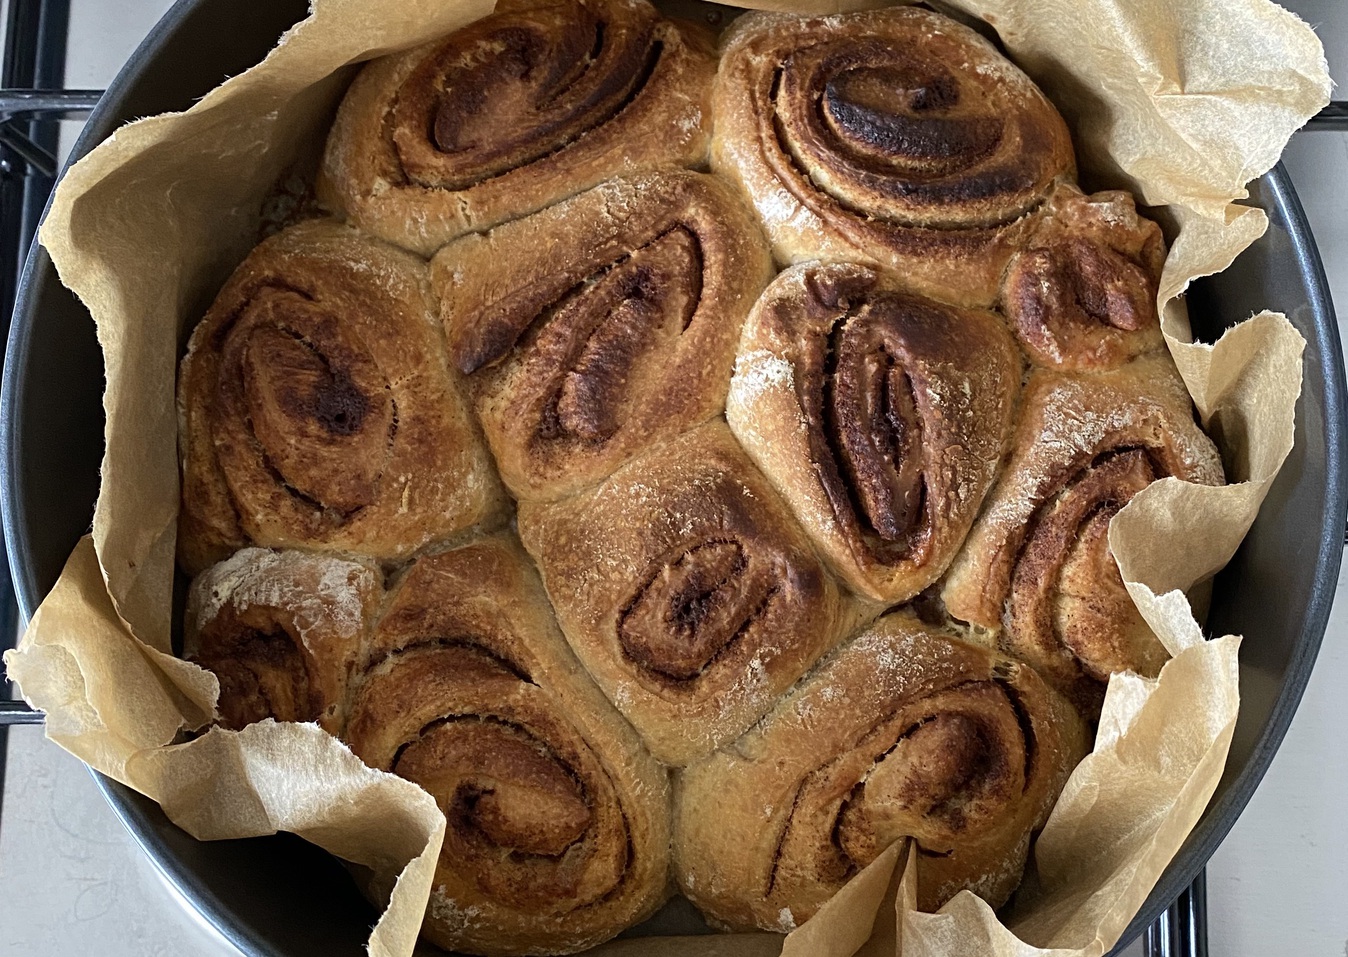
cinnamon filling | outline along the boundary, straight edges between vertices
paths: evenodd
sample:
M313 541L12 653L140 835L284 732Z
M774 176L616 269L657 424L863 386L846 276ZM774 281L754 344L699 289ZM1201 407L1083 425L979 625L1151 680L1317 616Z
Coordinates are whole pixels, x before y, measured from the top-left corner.
M864 218L855 227L882 231L896 243L903 239L896 227L947 230L994 227L1008 224L1041 204L1040 186L1059 171L1046 167L1053 150L1052 138L1038 131L1033 119L1007 110L1007 99L990 76L976 96L962 88L977 79L971 74L959 76L932 56L877 38L819 43L791 53L771 77L759 105L776 138L776 148L765 152L770 168L799 201L842 229L841 216Z
M964 831L969 823L965 812L971 794L995 774L994 764L999 758L992 752L992 743L977 720L960 712L937 714L903 734L893 748L877 760L864 782L860 783L839 816L838 832L843 851L855 862L869 859L890 840L905 836L907 819L918 818L955 835ZM947 852L949 846L937 846L930 849Z
M877 536L886 543L904 542L920 519L924 488L921 421L912 382L903 365L903 345L887 322L868 322L864 309L862 315L848 318L837 327L832 338L833 373L825 380L826 406L831 426L829 433L850 488L860 503L859 514L864 516Z
M496 14L458 32L421 63L400 88L392 114L392 136L404 171L412 181L428 187L459 190L534 162L560 150L622 111L645 86L660 59L662 45L654 36L655 17L636 10L610 23L585 6Z
M1099 243L1083 239L1068 239L1028 251L1020 257L1010 277L1005 302L1022 338L1033 347L1055 358L1090 351L1092 345L1078 339L1101 328L1133 333L1156 322L1155 301L1157 278L1122 252Z
M625 408L636 398L630 393L641 384L643 370L655 360L658 346L686 330L700 301L703 266L697 237L689 230L679 226L654 239L585 284L577 287L552 310L528 348L529 360L548 376L541 386L542 400L537 437L544 441L567 439L593 444L605 442L620 428Z
M321 707L311 693L307 661L293 638L282 629L260 630L231 623L222 618L216 620L212 629L202 636L202 649L192 660L215 674L220 684L219 708L221 725L234 731L270 717L280 721L311 721L318 718Z
M927 75L909 65L884 65L876 67L863 66L843 71L823 80L822 116L841 145L892 169L901 159L909 169L932 175L946 175L991 153L1001 140L1002 126L996 117L968 118L946 115L960 106L959 82L948 72L939 70Z
M437 798L449 824L443 855L460 870L466 865L485 891L519 906L550 904L576 891L583 874L584 840L594 818L584 788L574 774L551 749L522 726L497 719L452 715L433 724L401 749L391 771L420 785Z
M914 379L921 368L915 354L925 342L932 307L912 297L891 293L872 294L867 283L827 281L817 274L809 280L815 311L821 316L835 314L828 336L804 343L797 387L810 427L812 457L837 519L856 547L886 562L920 557L932 534L926 479L927 455L923 440L923 417L928 414L925 383Z
M388 382L361 342L320 304L287 290L261 289L230 329L222 350L221 408L238 408L247 415L251 434L275 480L308 506L341 519L376 501L397 425L396 407Z
M1125 588L1109 547L1107 537L1109 521L1136 494L1165 473L1143 448L1125 448L1104 453L1066 483L1058 496L1045 504L1032 522L1012 579L1007 615L1007 641L1012 648L1063 681L1083 676L1092 681L1105 682L1113 671L1134 670L1148 671L1159 665L1164 653L1143 622Z
M808 858L818 879L839 884L875 859L888 846L898 839L914 837L924 854L943 856L1005 821L1009 807L1025 793L1032 770L1033 734L1003 683L995 680L967 681L910 702L884 718L862 739L804 779L785 827L773 867L773 881L779 866L790 860L798 868Z
M743 545L734 541L711 541L686 550L671 560L661 562L623 609L618 620L618 637L625 655L645 670L675 681L690 681L703 672L764 616L777 584L771 568L748 553Z

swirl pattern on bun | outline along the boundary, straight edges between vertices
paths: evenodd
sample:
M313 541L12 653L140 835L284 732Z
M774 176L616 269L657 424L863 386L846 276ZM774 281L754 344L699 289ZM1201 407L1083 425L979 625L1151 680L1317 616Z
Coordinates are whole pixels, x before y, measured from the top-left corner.
M1107 540L1110 519L1153 480L1169 476L1200 484L1219 485L1225 480L1217 448L1194 422L1190 399L1166 353L1134 360L1120 370L1088 376L1038 372L1029 379L1011 456L942 588L948 613L998 640L1003 650L1029 663L1088 713L1097 713L1109 675L1126 669L1153 676L1168 657L1129 597Z
M1032 833L1043 825L1068 775L1086 749L1083 725L1070 706L1028 667L977 646L963 643L901 611L880 619L830 655L741 740L678 774L675 811L675 871L681 890L714 920L730 929L789 929L809 919L842 885L896 840L915 839L919 849L918 907L932 911L962 889L971 889L995 908L1003 904L1020 881Z
M433 43L374 61L356 78L341 106L328 141L318 183L319 198L364 230L426 256L453 238L533 212L613 177L663 165L692 166L704 161L708 141L710 85L716 69L710 41L697 27L664 19L644 0L507 0L493 14Z
M1004 266L1033 228L1034 218L1057 181L1074 175L1072 140L1060 115L1032 82L975 32L935 13L911 7L896 7L842 16L807 17L755 12L738 19L727 34L714 94L717 121L712 146L712 169L741 185L762 217L779 260L792 264L812 259L852 260L892 267L916 291L960 305L989 305L995 301Z
M771 276L771 263L759 228L731 188L705 174L669 170L611 181L537 214L449 244L432 261L432 281L439 296L452 360L468 380L472 400L506 485L520 499L553 500L594 484L642 451L723 412L735 347L745 315Z
M989 312L953 307L905 292L874 268L848 264L809 264L790 268L775 280L751 313L743 336L727 407L729 425L754 460L776 485L833 569L858 593L891 603L908 600L938 579L953 559L993 481L1009 435L1021 376L1021 361L1000 319Z
M639 732L655 756L666 764L682 765L737 737L847 631L856 613L817 560L806 538L770 485L743 453L722 421L712 421L633 461L597 488L555 504L520 503L519 526L524 545L536 559L565 635L600 687Z
M345 740L366 763L415 781L432 795L448 818L423 935L443 948L479 954L572 953L597 944L652 913L666 898L670 824L668 778L583 672L558 631L532 567L514 539L500 536L418 559L390 589L364 667L355 680Z
M247 544L347 553L383 560L403 560L428 544L499 519L504 502L493 470L458 390L432 310L425 268L416 258L326 219L296 225L261 243L235 271L192 336L181 369L178 394L183 482L178 555L186 571L196 573Z
M213 672L219 681L218 724L234 730L264 719L298 722L315 721L331 733L338 733L344 721L346 689L350 675L363 653L382 594L382 577L377 569L333 557L247 547L196 577L190 589L185 621L184 657Z
M1053 196L1038 231L1011 262L1003 286L1001 305L1031 360L1039 365L1066 370L1093 371L1115 368L1141 354L1158 350L1164 346L1156 300L1166 250L1159 225L1137 214L1132 196L1119 190L1086 196L1074 187L1063 186Z

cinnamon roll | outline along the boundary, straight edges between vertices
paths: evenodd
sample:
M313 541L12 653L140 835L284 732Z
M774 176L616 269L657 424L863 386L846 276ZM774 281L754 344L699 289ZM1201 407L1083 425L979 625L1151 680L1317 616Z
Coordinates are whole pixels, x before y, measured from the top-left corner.
M474 404L506 485L518 498L552 500L594 484L645 448L722 412L736 343L746 313L771 276L771 260L756 222L731 189L710 176L682 171L663 171L610 182L534 215L448 245L432 261L432 281L439 295L453 362L468 378Z
M1019 355L1001 320L991 313L949 306L899 290L893 279L863 265L811 264L791 268L776 279L751 312L742 339L727 406L728 423L752 458L775 484L834 571L859 593L892 603L908 600L940 577L963 542L994 479L1008 438L1022 373Z
M627 725L586 677L559 634L534 570L513 539L498 535L446 553L420 557L389 591L353 701L344 740L368 764L414 781L436 798L448 821L422 935L447 950L488 955L571 953L593 946L648 916L666 899L670 833L668 780Z
M1160 349L1164 344L1156 302L1165 249L1160 227L1137 213L1132 195L1118 190L1086 196L1073 186L1059 187L1047 205L1047 211L1029 245L1012 259L1003 285L1002 309L1009 317L1024 349L1036 364L1068 370L1096 371L1118 366L1140 354Z
M680 766L738 736L852 625L851 610L815 557L806 538L771 487L742 452L719 419L686 434L625 467L595 489L555 504L520 503L519 528L525 546L537 561L564 633L595 681L635 727L659 761Z
M374 61L356 78L339 109L326 149L318 182L318 198L359 227L426 256L454 237L530 213L616 175L667 164L693 166L705 160L715 62L710 39L695 26L663 19L645 0L504 0L492 14L436 42Z
M1111 518L1152 481L1169 476L1200 484L1220 485L1224 480L1219 452L1194 421L1190 399L1167 353L1135 360L1119 370L1084 377L1042 372L1031 375L1010 459L947 578L941 595L950 614L997 638L1003 650L1029 663L1088 712L1097 711L1110 673L1127 670L1154 676L1167 654L1140 616L1125 588L1107 541Z
M676 781L674 857L678 886L711 920L727 928L789 930L809 919L847 880L897 840L910 838L918 842L918 908L932 911L963 888L975 892L995 908L1004 903L1021 880L1032 833L1042 827L1070 772L1086 751L1084 728L1072 708L1026 665L954 639L902 611L881 619L829 656L740 741L681 771Z
M990 305L995 301L1005 265L1033 228L1035 216L1056 181L1074 175L1074 158L1069 133L1060 115L1035 85L976 32L945 17L913 7L894 8L822 17L753 12L739 19L728 31L713 97L717 120L711 151L712 169L738 182L756 205L781 261L791 263L820 258L869 262L894 268L915 291L962 305Z
M215 673L220 685L218 712L220 725L235 730L266 718L299 722L317 721L324 729L336 734L344 718L344 698L350 673L360 657L382 594L382 577L375 568L337 558L287 551L247 548L196 577L190 590L185 621L184 657Z
M261 243L235 271L192 336L181 366L178 392L182 484L178 560L188 572L197 572L247 544L349 553L384 560L402 560L428 544L501 517L505 500L448 364L443 341L431 310L424 264L416 258L331 221L310 221L290 228Z

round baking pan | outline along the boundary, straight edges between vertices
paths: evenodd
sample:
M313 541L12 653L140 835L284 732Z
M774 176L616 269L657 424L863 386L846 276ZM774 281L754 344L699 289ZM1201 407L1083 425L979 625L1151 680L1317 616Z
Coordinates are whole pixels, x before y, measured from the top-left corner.
M1337 329L1319 257L1291 183L1280 166L1250 186L1251 202L1269 212L1270 230L1225 273L1196 283L1187 297L1195 331L1206 342L1262 307L1283 311L1307 339L1304 386L1297 412L1295 446L1239 552L1215 580L1208 626L1210 634L1241 633L1241 711L1224 776L1205 814L1123 937L1129 942L1193 880L1233 825L1270 763L1302 694L1326 626L1342 555L1345 506L1344 368ZM24 270L6 354L0 403L0 478L4 531L20 606L30 616L56 580L70 551L89 526L97 493L103 433L101 354L88 313L60 283L46 251L35 246ZM246 954L273 957L360 956L375 914L334 859L291 835L200 844L169 823L156 804L101 776L98 781L111 806L158 868L195 908ZM179 0L128 62L99 104L73 152L78 158L133 117L187 109L211 88L262 59L285 30L307 14L307 0ZM670 926L658 916L654 932Z

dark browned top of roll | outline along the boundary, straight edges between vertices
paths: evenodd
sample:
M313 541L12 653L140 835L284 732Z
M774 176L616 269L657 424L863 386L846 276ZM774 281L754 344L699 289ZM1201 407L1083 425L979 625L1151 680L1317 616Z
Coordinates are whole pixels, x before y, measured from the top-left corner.
M192 336L178 382L183 476L179 561L194 572L246 544L338 551L397 561L431 542L493 518L501 503L499 488L461 398L431 309L424 265L413 256L331 221L307 221L262 242L235 271Z
M693 166L705 161L710 125L710 89L716 66L711 36L697 25L666 20L645 0L505 0L491 14L429 44L375 60L355 79L342 104L327 144L317 188L320 199L366 230L428 257L449 240L526 215L617 176L664 166Z
M1164 344L1155 300L1166 251L1159 226L1136 213L1132 196L1123 192L1100 193L1088 197L1066 185L1055 192L1045 218L1026 249L1013 258L1003 285L1002 306L1032 361L1044 366L1091 371L1115 368L1139 354L1159 349Z
M663 51L656 29L659 17L649 4L582 1L573 3L537 4L526 10L518 3L458 31L435 48L404 81L391 117L393 137L407 178L425 185L457 190L549 155L622 111L645 86Z
M325 522L339 522L375 501L379 482L387 469L396 433L397 410L386 373L376 365L355 329L343 325L332 309L281 279L256 289L248 303L213 337L221 358L217 413L226 435L222 450L225 470L260 457L308 514L315 531ZM233 425L250 425L251 436L235 438Z
M1049 107L1045 118L1024 111L1023 101L1031 98L1028 81L1016 83L1011 69L985 73L964 69L953 54L964 53L945 36L928 32L930 15L915 10L886 21L887 31L860 29L851 36L803 43L783 57L769 90L771 119L782 147L778 174L804 202L818 195L805 181L816 177L838 184L831 196L837 208L896 223L941 228L1005 224L1041 203L1044 185L1065 168L1058 117Z
M1073 173L1071 138L1060 115L1029 79L972 30L924 9L898 7L830 17L748 14L729 30L715 94L718 121L713 146L714 167L739 180L755 201L782 258L795 263L814 258L856 258L900 268L916 289L959 303L989 304L1027 215L1038 211L1054 182Z
M751 214L728 187L707 175L672 170L611 181L534 215L449 244L433 259L432 272L454 363L469 379L475 405L507 486L520 498L551 500L595 483L645 448L721 413L742 319L771 275L770 255Z
M605 940L653 909L662 900L668 826L662 773L580 670L551 618L542 589L518 545L500 536L417 560L392 587L373 634L372 647L358 679L345 739L365 762L414 781L433 795L448 820L424 934L445 948L478 953L569 952Z
M1021 376L1020 360L999 318L990 313L954 307L905 292L880 271L850 264L812 264L792 268L777 278L749 316L728 403L728 421L739 439L784 495L829 560L858 592L890 602L907 600L939 577L967 532L992 481L1007 438Z

